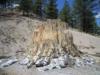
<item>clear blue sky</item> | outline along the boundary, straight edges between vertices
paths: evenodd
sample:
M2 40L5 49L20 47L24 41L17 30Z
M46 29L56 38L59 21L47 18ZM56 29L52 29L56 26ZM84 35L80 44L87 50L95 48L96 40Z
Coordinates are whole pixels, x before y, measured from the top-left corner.
M64 2L64 0L59 0L57 1L58 7L58 9L61 10L63 6ZM66 0L69 2L70 6L72 6L73 2L73 0ZM100 18L98 19L96 19L97 24L100 25ZM99 12L100 14L100 11Z
M58 9L61 10L62 6L63 8L64 0L58 0L57 5L58 3Z

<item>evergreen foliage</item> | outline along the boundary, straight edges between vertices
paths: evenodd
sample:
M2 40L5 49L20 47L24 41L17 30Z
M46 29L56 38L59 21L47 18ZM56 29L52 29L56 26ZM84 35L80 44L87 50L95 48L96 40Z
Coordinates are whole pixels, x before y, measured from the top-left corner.
M58 0L48 0L48 2L46 10L46 14L47 18L52 19L57 19L58 17L58 11L56 1Z
M91 9L93 1L91 0L75 0L74 9L74 20L76 21L74 21L77 26L75 27L77 27L81 30L88 33L93 33L95 29L94 29L96 25L95 19L94 15L92 11L92 7Z
M35 0L33 7L33 13L34 13L39 16L42 16L42 3L43 5L42 1L44 0Z
M32 5L32 0L21 0L20 5L20 10L24 11L23 12L23 15L27 15L32 11L33 3Z
M70 24L71 17L70 14L71 16L70 12L70 8L67 1L65 0L64 5L61 11L60 12L60 18L61 20Z

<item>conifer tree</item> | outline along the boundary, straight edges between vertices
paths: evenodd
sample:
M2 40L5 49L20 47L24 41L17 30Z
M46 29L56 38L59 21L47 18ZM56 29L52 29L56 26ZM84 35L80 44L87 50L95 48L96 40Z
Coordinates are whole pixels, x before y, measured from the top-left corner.
M48 2L46 10L46 14L47 18L52 19L57 19L58 15L58 11L56 1L58 0L48 0Z
M42 16L42 0L35 0L33 8L33 13L34 13L39 16Z
M70 18L71 20L70 13L70 8L67 1L65 0L64 5L61 11L60 12L60 18L61 20L66 22L70 24Z
M23 12L23 15L29 15L29 12L33 11L32 10L32 5L33 7L32 0L21 0L20 5L20 10L24 11Z
M74 9L74 19L76 20L75 23L79 29L85 32L92 33L94 32L94 28L96 25L94 14L93 14L92 10L91 6L92 8L92 2L94 1L90 0L75 0Z

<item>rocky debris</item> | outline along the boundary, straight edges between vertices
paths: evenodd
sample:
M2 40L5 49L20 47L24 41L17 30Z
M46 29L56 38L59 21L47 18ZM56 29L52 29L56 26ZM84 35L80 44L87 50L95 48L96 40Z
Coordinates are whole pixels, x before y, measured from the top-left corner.
M26 65L31 61L27 58L22 59L19 63L21 65Z
M31 68L34 64L33 60L30 59L30 55L24 55L26 54L23 55L19 57L18 58L18 64L24 66L28 67L26 68Z
M84 55L86 56L82 56L80 59L79 57L75 58L75 66L79 67L83 67L87 65L91 66L92 65L96 63L95 61L96 60L91 57L87 55Z
M80 67L81 69L81 67L92 66L95 64L95 60L91 57L89 56L75 57L72 59L73 58L68 58L68 56L65 60L65 57L64 57L60 56L62 57L52 59L49 65L41 67L37 67L37 69L40 71L44 71L42 72L49 70L55 69L59 69L66 68L68 66L69 68L69 65L72 65L76 67Z
M85 55L84 55L80 57L74 57L66 55L65 56L61 56L58 58L53 58L50 63L49 65L41 67L37 67L38 70L41 71L45 71L55 69L59 69L64 68L70 65L72 66L81 67L91 66L95 64L96 64L95 59L94 60L91 56Z
M61 57L51 59L50 64L46 66L36 68L40 71L45 71L54 69L58 69L65 68L68 64L69 60L68 55L63 55L65 56L59 56Z
M87 55L85 56L82 57L82 58L85 64L90 65L97 63L94 61L96 60L91 57Z
M18 62L20 65L27 66L27 68L31 68L34 64L34 62L27 57L24 58L19 60L19 62Z
M44 58L44 57L39 59L34 63L32 60L27 57L25 57L19 60L19 59L14 58L0 59L0 68L3 68L8 67L14 64L16 64L17 61L19 65L26 66L27 68L31 68L34 64L38 70L39 71L43 71L43 72L48 70L59 69L65 68L71 66L79 67L79 68L87 66L91 66L95 64L95 60L90 56L88 55L84 55L80 57L74 57L70 55L66 54L67 55L63 55L56 58L52 58L50 61L48 58Z
M35 65L37 66L35 67L40 67L48 65L50 62L49 58L43 57L45 58L40 58L40 59L36 61Z
M51 59L50 64L46 66L36 68L40 71L45 71L55 69L59 69L67 67L69 65L71 65L70 59L71 60L67 54L63 56L58 56L60 57L56 58Z
M15 59L1 59L0 62L0 68L7 67L17 62L19 60Z
M33 67L34 63L35 62L31 61L27 64L27 67L28 69Z
M69 65L71 65L72 62L69 62L72 60L68 57L70 56L66 54L67 55L63 55L56 58L52 58L51 60L47 57L43 57L39 59L35 62L34 62L27 57L23 59L22 58L19 62L19 64L24 66L24 65L28 66L26 67L29 68L33 66L34 65L38 68L36 69L41 69L48 70L46 69L51 70L55 68L59 69L64 68Z

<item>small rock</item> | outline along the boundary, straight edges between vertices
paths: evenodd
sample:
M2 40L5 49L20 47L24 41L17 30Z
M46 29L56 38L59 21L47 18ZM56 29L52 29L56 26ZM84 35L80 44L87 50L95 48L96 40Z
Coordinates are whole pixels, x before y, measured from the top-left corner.
M36 61L35 65L37 66L35 67L41 67L45 66L49 64L49 59L47 58L40 58L40 59Z
M22 65L27 65L30 61L28 58L25 58L23 59L18 63Z
M11 65L17 62L19 60L15 59L9 59L9 60L5 62L0 65L1 68L10 66Z
M75 57L75 66L79 67L84 66L84 63L82 59L77 57L76 59Z
M91 57L90 56L86 56L81 58L83 59L85 65L91 65L95 64L95 60Z
M67 55L63 55L65 56L61 56L58 58L59 62L58 62L60 67L63 68L65 68L67 66L69 59Z
M81 58L77 57L76 59L75 57L75 65L79 67L83 67L87 65L91 65L95 64L95 60L91 57L87 56L82 56Z
M31 62L27 64L27 67L28 69L32 67L34 63L35 62L29 61Z

